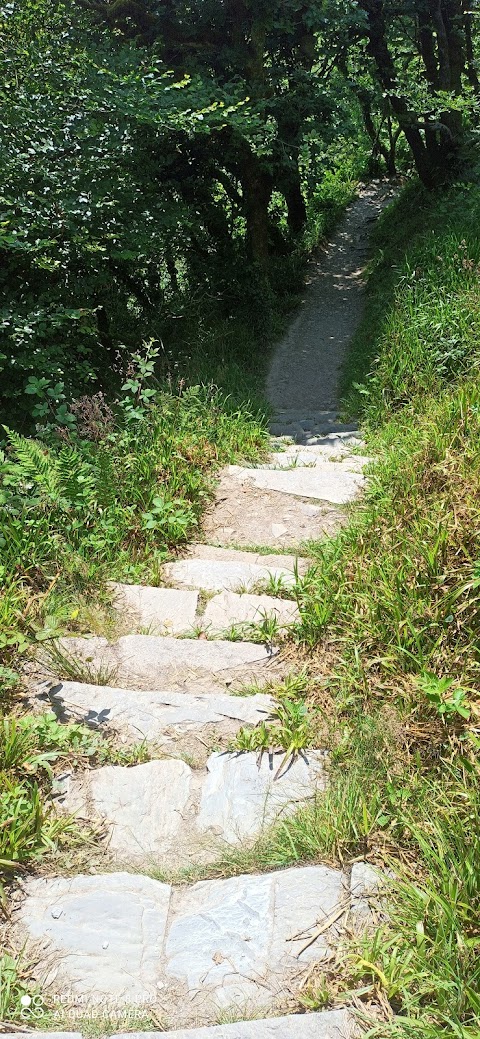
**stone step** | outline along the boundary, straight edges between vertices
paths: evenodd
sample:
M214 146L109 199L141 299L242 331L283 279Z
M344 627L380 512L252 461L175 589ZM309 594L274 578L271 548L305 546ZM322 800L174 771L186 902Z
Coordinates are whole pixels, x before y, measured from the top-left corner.
M217 1022L219 1011L234 1011L239 1018L260 1010L280 1012L298 989L312 964L328 957L339 926L343 907L348 908L348 878L339 870L317 865L270 873L212 880L177 889L149 877L125 872L24 880L24 898L13 916L12 939L26 957L33 941L36 955L31 960L45 995L88 999L89 1009L100 1004L104 1012L110 1006L118 1014L123 1006L152 1007L173 1028Z
M246 682L264 684L281 673L277 650L248 642L232 642L221 640L177 639L167 636L127 635L110 644L104 637L64 637L57 642L59 652L64 654L70 663L74 661L80 669L81 681L151 690L166 688L173 691L206 692L229 688L238 689ZM57 672L57 663L49 665Z
M172 635L188 632L194 627L198 602L198 592L194 591L116 583L112 582L110 586L113 593L113 605L123 613L131 616L133 625L149 629L149 634Z
M191 548L187 557L172 563L165 564L162 570L166 580L175 585L217 592L254 590L257 586L266 584L271 576L280 581L285 588L292 588L295 584L295 571L302 573L308 568L308 562L294 556L280 555L264 555L253 552L222 548L205 545L196 545Z
M306 433L298 435L296 439L292 436L287 434L279 435L272 435L271 440L272 444L295 446L296 447L329 447L337 441L341 441L345 448L358 447L363 446L364 442L361 434L359 430L350 428L347 430L339 430L335 432L317 433L313 435Z
M343 1009L284 1016L272 1018L241 1021L233 1023L188 1029L174 1029L176 1031L115 1033L110 1039L225 1039L353 1039L360 1034L352 1014ZM82 1039L81 1033L28 1031L29 1039ZM19 1039L19 1032L10 1033L2 1033L2 1039Z
M205 611L201 616L197 614L199 592L173 589L111 583L116 608L130 616L135 626L148 628L148 634L193 634L194 628L199 627L213 635L224 632L228 640L228 629L262 622L265 618L276 618L283 627L293 623L299 616L298 608L292 601L265 595L238 594L233 592L222 592L216 595L208 603Z
M233 626L241 628L253 624L260 624L266 619L272 619L276 620L280 629L284 629L298 620L300 615L296 604L290 600L266 595L240 594L228 591L224 591L215 595L207 604L202 620L202 625L206 631L213 633L220 633Z
M344 1009L305 1014L291 1015L273 1018L252 1020L200 1028L175 1030L161 1033L134 1033L112 1036L112 1039L170 1039L354 1039L361 1034L351 1013Z
M214 753L208 759L206 769L193 769L182 760L173 758L154 760L133 767L107 766L80 774L63 775L58 801L68 813L90 821L102 819L107 828L107 849L115 864L174 869L187 865L213 861L220 856L225 844L234 845L251 841L277 819L291 813L324 786L324 752L311 750L283 764L284 752L265 754L258 761L256 752L238 753Z
M343 455L366 445L358 430L347 433L329 433L320 438L318 443L308 444L297 444L284 437L271 437L270 441L273 452L278 452L295 454L302 454L314 456L328 456Z
M229 474L241 484L250 483L262 490L273 490L292 495L340 505L350 502L357 496L365 481L363 474L353 471L349 463L327 462L311 467L300 466L284 470L267 468L246 468L239 466L229 466Z
M127 745L145 740L168 752L191 753L198 759L206 758L209 746L223 745L234 736L241 726L257 724L268 717L273 705L272 697L261 693L242 697L216 691L205 693L143 691L65 681L56 683L48 682L41 683L34 692L34 706L52 710L59 720L83 722L102 731L118 734Z
M284 436L289 437L297 443L304 444L314 442L318 438L322 438L329 434L337 435L342 434L358 434L358 424L354 422L344 422L340 421L336 412L332 411L306 413L297 409L292 409L276 413L270 423L270 433L274 436Z
M374 460L369 456L352 454L344 443L338 439L330 445L317 445L311 446L287 445L284 450L275 451L270 454L268 463L264 463L260 466L252 466L252 468L271 469L289 469L301 467L309 468L322 466L331 461L341 465L351 471L360 471Z
M236 563L253 563L273 568L278 566L294 572L297 567L307 567L308 563L294 553L290 554L260 553L255 550L246 549L240 550L231 548L217 547L209 544L200 543L189 546L187 558L199 559L203 561L220 561Z
M303 501L288 494L258 489L254 484L247 481L240 483L224 469L216 487L214 501L202 523L206 538L223 546L234 545L248 545L294 549L306 541L317 541L337 531L344 521L344 517L339 508L326 503Z

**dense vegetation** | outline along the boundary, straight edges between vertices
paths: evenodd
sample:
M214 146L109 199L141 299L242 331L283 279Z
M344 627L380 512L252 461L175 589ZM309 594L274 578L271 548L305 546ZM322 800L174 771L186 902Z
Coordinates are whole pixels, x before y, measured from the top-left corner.
M390 862L403 879L391 886L392 920L348 962L354 987L363 981L386 997L397 1017L394 1025L380 1026L377 1035L475 1037L480 1027L479 972L480 854L479 749L479 626L480 320L478 291L480 194L477 169L471 180L432 197L413 184L383 218L376 236L376 251L370 265L370 292L364 322L355 340L344 387L351 406L363 412L371 446L381 456L365 503L356 507L348 528L318 552L318 567L301 592L302 640L334 654L336 679L330 685L334 700L337 780L328 805L297 826L298 855L313 847L350 856L368 849L369 855Z
M326 546L313 546L317 564L297 590L302 619L296 637L305 672L280 707L295 710L306 733L304 698L321 719L333 752L329 794L244 858L221 868L250 869L315 858L345 861L363 855L404 872L392 892L392 918L362 949L350 948L332 976L313 981L305 1006L329 1005L351 989L398 1014L374 1034L475 1039L480 1030L478 910L479 588L479 242L480 197L475 135L478 94L475 13L456 0L389 1L213 0L85 0L72 6L45 0L0 3L2 41L0 243L2 249L0 391L3 421L0 502L0 643L2 710L18 712L19 669L30 645L69 630L109 630L108 578L158 580L158 566L173 548L195 534L219 463L258 456L267 441L262 381L270 346L296 299L308 253L330 228L353 195L358 178L373 173L418 173L378 228L367 311L344 375L344 408L362 417L378 463L367 499L352 512L350 525ZM58 848L81 846L92 836L59 824L47 808L53 763L63 759L124 760L86 729L28 717L2 720L0 732L0 867L7 878ZM0 960L0 1019L15 1014L23 984L14 961ZM309 678L312 657L316 676L326 660L325 685Z

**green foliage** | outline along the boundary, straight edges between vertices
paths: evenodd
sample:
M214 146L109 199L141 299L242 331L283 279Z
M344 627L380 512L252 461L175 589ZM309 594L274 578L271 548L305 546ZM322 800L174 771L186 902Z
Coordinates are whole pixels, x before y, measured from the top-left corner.
M282 775L287 764L293 761L312 744L314 737L313 719L305 703L301 699L295 698L289 691L282 692L278 691L276 695L273 709L269 718L265 721L260 722L253 728L241 727L231 748L241 751L257 751L262 755L265 751L272 753L281 748L285 753L275 773L275 780Z
M139 356L117 402L117 417L103 427L97 420L95 398L84 402L83 424L76 421L62 437L49 424L42 441L25 438L11 430L6 431L11 449L1 460L3 483L0 504L3 516L0 561L5 576L19 571L38 583L50 578L76 556L80 566L116 562L121 554L134 546L136 551L156 557L194 532L208 492L208 469L216 462L232 460L238 452L251 457L264 438L259 421L244 408L229 413L228 405L219 394L196 386L178 396L152 388L153 358L146 362Z
M239 396L256 388L259 352L280 328L277 311L288 305L292 283L301 284L301 262L295 251L298 234L305 228L305 194L309 194L310 223L322 234L331 222L331 193L313 198L322 170L336 168L330 143L340 130L348 136L358 132L358 111L353 113L344 87L338 94L335 118L323 84L299 47L304 30L314 43L313 12L283 11L280 23L272 16L263 60L268 92L253 90L245 51L232 46L219 8L212 26L201 4L194 16L177 3L179 24L189 24L192 49L179 71L170 49L171 24L160 25L156 46L138 34L111 31L111 19L92 18L77 5L69 8L46 0L16 1L1 8L2 190L0 194L0 245L4 259L0 281L5 302L0 313L0 366L3 408L10 424L28 430L32 422L50 417L66 428L73 424L67 403L82 394L117 390L142 339L156 339L164 344L154 361L161 376L186 377L189 383L212 381ZM260 224L253 210L261 204L265 247L272 260L271 278L257 269L259 249L254 230ZM212 64L201 36L217 34L224 68ZM244 25L246 43L259 15L251 9L252 26ZM298 219L291 218L292 192L296 192ZM323 204L330 217L322 223Z
M18 1020L27 1021L26 1015L22 1013L25 1003L25 998L35 999L36 1008L43 1006L43 1000L29 980L22 960L5 953L0 956L0 1016L3 1023Z
M447 784L437 784L429 790L434 811L420 820L407 811L405 820L424 869L420 877L412 876L402 870L389 887L389 921L371 937L364 939L353 969L353 981L372 981L385 995L399 1015L387 1030L371 1033L395 1037L448 1035L464 1037L477 1035L480 1016L479 984L480 980L478 922L480 907L480 888L478 866L480 809L477 783L460 775L449 774Z
M352 511L349 524L334 540L315 548L316 564L299 584L300 640L335 655L336 667L329 687L345 735L333 747L330 783L326 798L277 830L260 855L285 865L288 852L295 860L316 855L363 856L388 863L396 877L387 890L388 922L353 945L344 958L344 998L360 990L366 1000L389 1001L393 1019L372 1026L369 1035L395 1039L403 1037L477 1036L480 1023L477 920L479 911L478 854L479 581L480 393L478 378L478 243L471 231L480 213L480 192L475 185L458 184L441 195L429 197L412 185L383 218L376 238L377 250L372 260L367 311L345 375L345 389L363 413L372 448L379 457L364 498ZM327 977L307 1004L310 1008L327 1003L332 989ZM372 734L365 742L365 728L370 714Z
M80 724L58 722L54 715L4 716L0 720L0 877L22 865L37 861L45 854L54 850L66 841L75 842L82 841L83 837L69 818L55 813L50 798L50 790L56 769L61 768L62 761L72 767L87 764L101 765L108 762L129 765L149 759L146 747L142 744L127 750L112 748L102 734Z

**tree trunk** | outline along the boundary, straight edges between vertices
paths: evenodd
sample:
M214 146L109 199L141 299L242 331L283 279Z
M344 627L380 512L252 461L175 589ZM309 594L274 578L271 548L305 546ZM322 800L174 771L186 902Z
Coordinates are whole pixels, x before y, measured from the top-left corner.
M361 5L367 16L368 22L368 51L375 63L379 80L383 89L388 95L391 107L400 127L404 134L411 149L417 171L423 184L430 190L434 187L436 180L436 171L432 168L429 155L420 131L415 113L410 110L405 98L397 92L398 88L395 65L387 43L386 27L383 0L361 0Z
M246 239L247 249L251 260L266 268L268 264L269 250L269 222L268 209L272 191L272 177L262 166L261 162L245 141L241 152L239 164L247 229Z
M288 225L291 232L295 236L301 233L305 226L307 219L307 214L305 201L301 189L300 177L298 171L292 170L281 190L282 190L286 201L288 213Z
M464 16L465 58L466 56L466 72L469 84L477 94L480 89L480 82L476 71L472 32L472 14L468 11Z

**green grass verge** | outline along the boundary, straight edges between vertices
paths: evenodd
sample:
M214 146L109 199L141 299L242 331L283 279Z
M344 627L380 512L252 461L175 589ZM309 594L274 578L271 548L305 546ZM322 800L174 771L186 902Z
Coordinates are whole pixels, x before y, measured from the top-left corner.
M479 259L480 187L472 183L456 185L440 195L428 196L412 184L381 219L372 261L366 314L344 373L344 398L349 409L362 414L370 445L380 458L364 500L352 510L349 524L335 539L316 548L316 568L305 578L300 594L300 642L334 661L330 687L338 729L347 735L334 752L331 789L323 806L310 809L276 834L268 856L283 862L289 845L292 860L328 855L341 859L362 855L389 863L397 875L390 894L390 921L351 950L344 967L344 991L364 986L366 997L389 1005L394 1018L372 1028L371 1036L477 1037L480 1030L480 906L478 756L480 745L479 647L480 555L480 354ZM372 739L365 744L365 726L373 731L378 753L372 757ZM326 987L321 983L317 1005L323 1005Z

